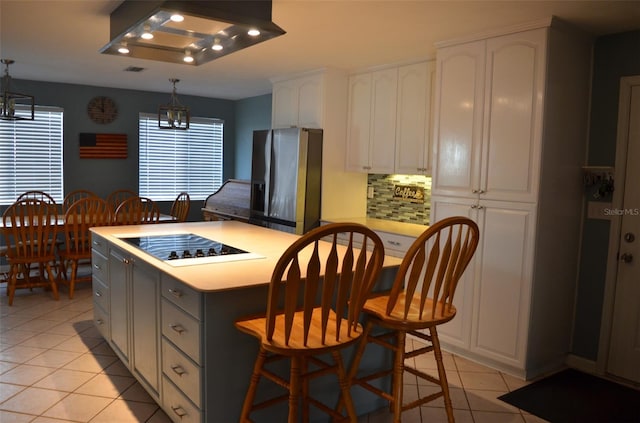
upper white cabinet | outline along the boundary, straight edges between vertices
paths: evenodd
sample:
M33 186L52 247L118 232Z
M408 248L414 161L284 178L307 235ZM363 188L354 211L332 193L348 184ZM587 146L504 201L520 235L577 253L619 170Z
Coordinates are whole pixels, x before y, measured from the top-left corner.
M432 89L434 70L433 62L422 62L404 66L390 68L362 74L352 75L349 80L349 104L346 169L353 172L382 173L430 174L431 152L431 117Z
M515 201L534 201L537 193L539 175L543 104L545 94L546 30L537 29L444 48L438 52L437 64L440 75L436 111L435 176L432 191L434 195L472 196L489 199Z
M570 349L577 263L580 240L583 188L581 183L587 136L591 41L565 24L552 18L491 33L437 44L434 132L434 164L432 184L432 220L437 221L452 215L469 216L478 223L481 238L478 249L458 288L454 302L458 311L457 318L440 329L442 343L453 352L526 378L532 378L561 368Z
M432 150L432 111L433 87L435 80L435 66L433 60L400 67L398 71L398 89L395 146L395 173L404 174L431 174Z
M323 84L323 74L319 73L311 75L273 83L272 104L272 128L298 127L313 128L322 128L323 116L322 102Z
M394 173L394 149L396 114L397 80L397 68L393 68L374 72L352 76L349 80L349 110L348 121L347 170L351 171L371 173Z

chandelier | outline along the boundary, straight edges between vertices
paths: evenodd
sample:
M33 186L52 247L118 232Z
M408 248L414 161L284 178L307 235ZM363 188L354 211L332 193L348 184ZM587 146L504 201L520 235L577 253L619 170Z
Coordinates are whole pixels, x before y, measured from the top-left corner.
M10 91L11 77L8 70L10 64L14 63L14 60L8 59L1 59L0 62L5 65L4 75L2 77L2 81L0 91L0 120L34 120L34 97L29 95L22 94Z
M170 102L169 104L160 105L158 111L158 125L160 129L181 129L185 130L189 128L190 118L189 108L181 104L177 97L176 90L176 83L181 80L173 78L170 81L173 85Z

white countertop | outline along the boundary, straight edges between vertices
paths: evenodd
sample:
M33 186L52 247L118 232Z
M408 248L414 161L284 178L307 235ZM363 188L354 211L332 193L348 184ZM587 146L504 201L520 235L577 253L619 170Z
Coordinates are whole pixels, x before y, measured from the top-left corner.
M104 227L92 228L92 232L105 238L114 245L199 291L218 291L264 284L268 284L275 264L289 245L300 237L297 235L235 221L214 221L206 222L171 223ZM187 266L174 267L150 255L119 238L179 233L192 233L263 256L264 258ZM394 267L400 265L400 259L385 256L384 267Z
M358 218L348 218L326 219L327 222L353 222L362 224L372 229L372 230L408 236L412 237L416 237L423 233L429 226L411 223L407 223L367 217L362 217Z

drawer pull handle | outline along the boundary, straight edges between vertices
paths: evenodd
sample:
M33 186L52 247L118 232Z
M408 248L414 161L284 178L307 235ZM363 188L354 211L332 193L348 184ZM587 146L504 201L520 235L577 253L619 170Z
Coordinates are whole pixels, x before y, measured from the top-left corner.
M94 264L93 267L98 270L101 270L101 268L98 264Z
M174 365L170 367L177 375L181 376L186 373L186 372L182 366L178 365Z
M101 297L102 295L103 294L99 291L95 291L95 296L97 297Z
M169 327L176 332L181 335L185 330L182 326L174 324L170 324Z
M181 298L183 295L183 294L180 290L176 290L176 289L169 288L168 291L170 293L177 298Z
M103 325L104 323L102 319L96 319L96 323L99 325Z
M187 415L187 413L185 409L180 406L171 406L171 408L176 415L181 418Z
M399 242L395 241L387 240L388 243L395 246L399 246L402 244Z
M93 241L93 245L100 246L102 245L100 241Z

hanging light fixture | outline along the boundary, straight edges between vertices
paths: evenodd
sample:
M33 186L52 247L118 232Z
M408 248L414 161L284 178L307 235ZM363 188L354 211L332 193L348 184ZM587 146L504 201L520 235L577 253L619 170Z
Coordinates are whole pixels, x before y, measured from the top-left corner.
M5 65L4 75L2 77L2 83L0 89L0 120L34 120L34 97L29 95L22 94L10 91L11 77L8 70L10 64L14 63L14 60L8 59L0 59L1 63Z
M173 86L170 102L169 104L160 105L158 112L158 126L162 129L181 129L185 130L189 128L190 118L189 108L181 104L177 97L176 90L176 83L181 80L173 78L169 79Z

